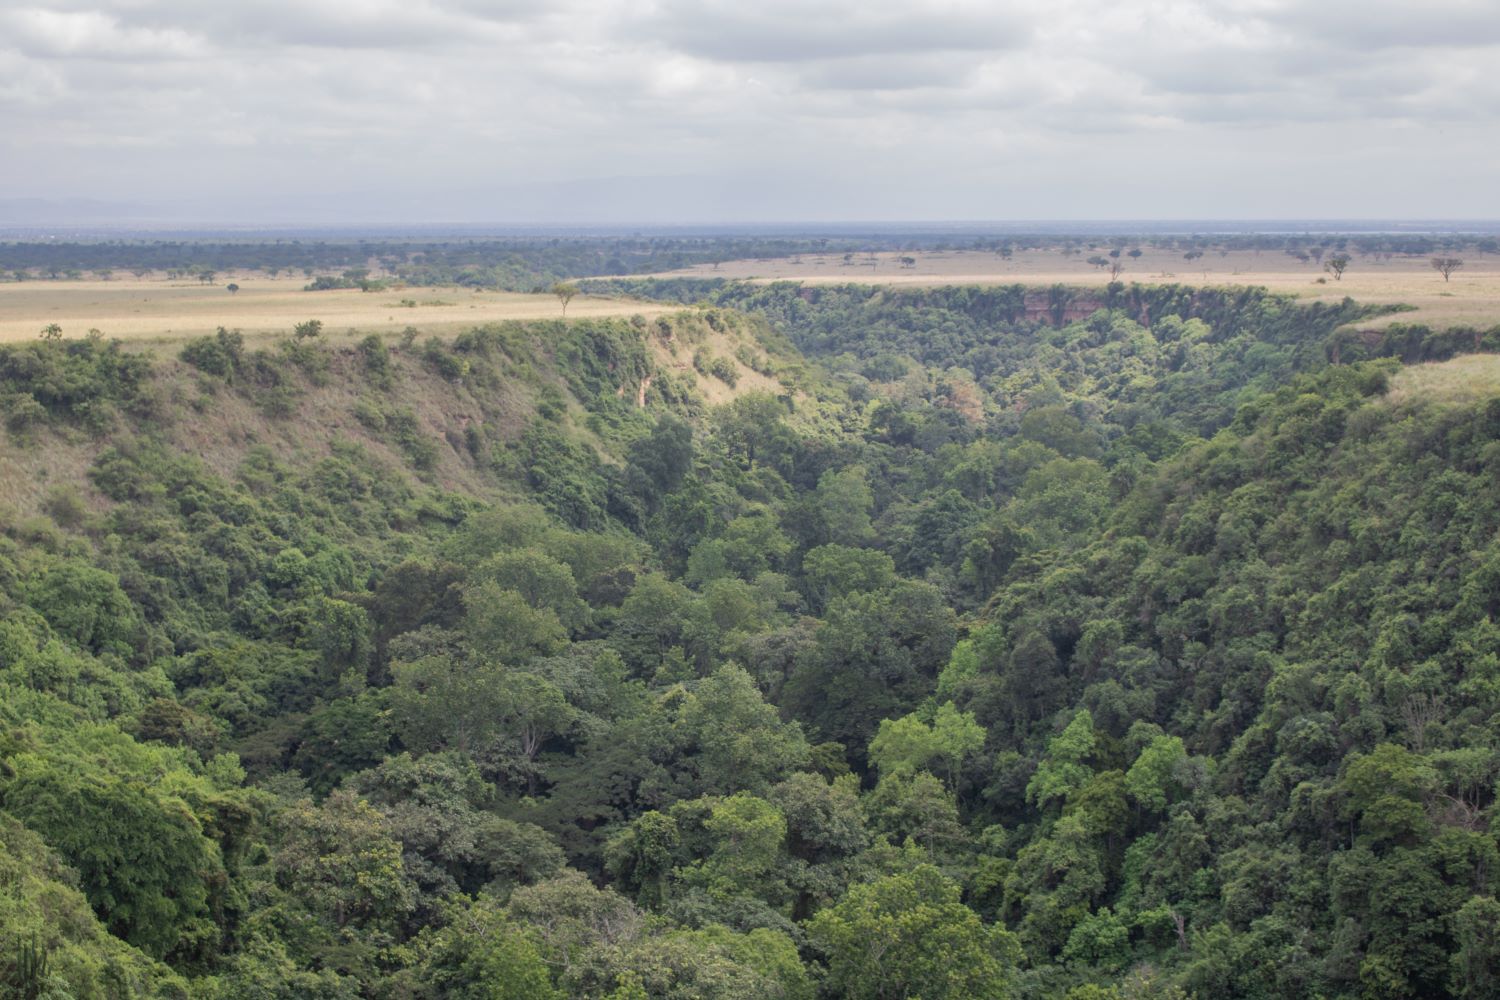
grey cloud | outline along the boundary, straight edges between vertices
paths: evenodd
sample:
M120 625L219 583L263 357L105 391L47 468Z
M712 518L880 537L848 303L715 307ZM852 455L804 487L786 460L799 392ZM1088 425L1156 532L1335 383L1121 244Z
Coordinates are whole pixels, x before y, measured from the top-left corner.
M948 54L889 55L863 56L816 62L799 72L798 78L804 85L820 89L867 91L904 90L923 88L958 88L971 78L977 67L972 59L954 58Z
M1286 0L1260 15L1265 21L1295 36L1317 37L1330 47L1351 48L1361 51L1429 47L1474 47L1500 44L1500 14L1492 0L1428 0L1422 3L1373 3L1366 0L1319 0L1315 2Z
M81 21L100 17L118 24L123 32L186 36L218 47L292 45L347 49L422 48L475 41L489 35L493 28L513 22L519 12L506 5L420 0L259 0L250 3L233 0L118 0L94 4L75 3L49 5L48 15Z
M1032 29L1028 20L996 4L937 2L902 4L859 2L852 0L818 3L784 0L750 3L733 0L667 0L633 25L634 32L703 58L772 63L942 51L985 51L1012 48L1024 44Z
M0 187L21 196L221 204L327 206L355 216L361 204L417 213L472 205L473 218L501 219L524 203L543 213L572 198L581 211L669 219L740 210L787 216L1100 213L1113 203L1078 190L1106 173L1130 178L1128 215L1173 214L1190 205L1271 206L1308 188L1279 179L1317 164L1350 170L1341 213L1368 195L1372 214L1393 214L1387 195L1398 180L1441 175L1446 162L1494 162L1500 153L1500 95L1489 3L1436 0L1420 9L1400 0L1174 0L1008 0L1003 4L940 0L764 0L552 0L0 0L0 95L8 120L0 139ZM1437 214L1441 198L1469 213L1500 215L1500 193L1477 170L1452 183L1398 185L1431 196L1411 214ZM520 196L539 176L568 194ZM1316 214L1324 203L1309 198L1276 214ZM362 195L337 200L358 178Z

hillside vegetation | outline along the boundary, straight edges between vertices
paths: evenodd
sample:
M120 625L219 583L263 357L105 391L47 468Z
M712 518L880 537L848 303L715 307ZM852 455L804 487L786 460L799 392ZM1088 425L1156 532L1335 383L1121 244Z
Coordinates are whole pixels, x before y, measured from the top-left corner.
M1500 774L1500 401L1483 378L1454 393L1373 340L1341 340L1368 311L1353 303L1303 307L1264 292L1122 287L1104 297L998 288L909 291L681 282L631 291L705 306L662 317L492 325L448 339L284 340L258 350L227 329L156 359L96 338L0 348L0 983L23 997L800 998L1493 997L1500 985L1496 784Z

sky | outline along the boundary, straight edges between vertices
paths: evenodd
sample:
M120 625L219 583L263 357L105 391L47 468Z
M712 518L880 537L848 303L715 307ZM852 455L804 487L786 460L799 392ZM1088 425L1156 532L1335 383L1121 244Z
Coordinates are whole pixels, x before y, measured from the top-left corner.
M989 0L548 0L0 0L0 221L53 216L261 223L679 223L871 220L1500 218L1500 0Z

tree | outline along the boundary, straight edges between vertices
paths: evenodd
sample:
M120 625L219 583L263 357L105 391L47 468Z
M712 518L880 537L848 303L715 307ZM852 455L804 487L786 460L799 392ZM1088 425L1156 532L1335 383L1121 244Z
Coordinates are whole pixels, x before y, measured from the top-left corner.
M1125 785L1131 796L1148 810L1159 812L1165 809L1175 789L1175 776L1180 763L1187 758L1181 737L1158 735L1142 751L1125 776Z
M231 282L226 287L227 291L232 295L236 293L240 290L240 286L236 283Z
M551 609L565 629L576 631L586 626L589 620L589 607L579 598L577 585L571 568L537 549L525 548L497 554L482 562L474 570L471 578L474 583L487 581L495 583L500 589L515 591L535 610Z
M40 336L44 340L50 341L61 340L63 331L62 327L56 323L51 323L42 329Z
M323 325L322 320L313 319L294 325L294 336L299 340L318 337L320 335Z
M1333 275L1336 281L1340 280L1351 259L1349 255L1340 253L1330 257L1324 264L1324 269Z
M924 769L938 761L942 762L951 786L956 785L958 773L965 758L983 747L985 734L971 713L958 711L951 701L930 713L918 712L896 719L882 720L869 748L869 758L884 774Z
M1010 970L1019 954L1013 935L999 927L987 927L960 899L959 888L933 866L923 864L910 871L851 888L840 903L819 913L808 924L809 936L828 958L827 995L859 1000L884 1000L918 996L926 1000L957 1000L961 998L1002 998L1008 994Z
M1495 899L1487 896L1477 896L1468 900L1454 916L1455 933L1459 946L1452 959L1453 989L1458 996L1469 998L1492 997L1500 993L1500 906Z
M205 836L201 822L183 800L147 787L140 780L123 780L105 772L82 773L72 764L32 764L4 786L4 810L40 834L77 873L76 882L110 932L158 959L212 940L215 932L211 921L214 887L224 884L225 872L219 848Z
M558 282L552 286L551 291L559 300L562 306L563 316L565 317L568 304L578 293L579 289L575 284L567 282Z
M1451 257L1432 257L1430 263L1432 268L1442 275L1445 283L1449 281L1451 274L1463 267L1464 262L1461 258Z
M1092 770L1086 763L1095 750L1095 735L1092 715L1086 708L1076 714L1063 731L1049 740L1046 753L1026 787L1026 797L1040 808L1045 808L1051 803L1065 800L1085 784L1092 774Z
M385 924L415 907L416 894L403 866L401 847L392 834L389 820L349 790L339 789L318 806L305 799L291 805L275 819L282 840L271 861L276 883L302 905L331 921L337 929L350 925Z
M832 544L853 547L871 543L876 538L870 517L874 504L874 495L869 485L867 469L857 465L826 472L820 477L813 500L824 529L825 540Z

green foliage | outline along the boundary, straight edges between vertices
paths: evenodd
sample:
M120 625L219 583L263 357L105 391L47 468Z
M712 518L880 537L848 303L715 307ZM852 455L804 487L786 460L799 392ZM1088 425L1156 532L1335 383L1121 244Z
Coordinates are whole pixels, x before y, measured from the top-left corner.
M845 900L816 916L808 926L812 938L828 959L827 989L836 996L873 999L896 996L920 996L926 998L1003 998L1009 994L1009 978L1018 954L1013 938L1002 929L986 927L959 899L958 887L946 880L936 868L923 865L906 873L851 887Z
M674 292L753 306L758 319L719 306L659 320L504 324L426 343L334 345L309 337L251 353L229 332L187 344L178 365L60 340L0 351L0 386L23 469L54 444L69 460L16 487L0 543L0 972L63 995L769 997L855 996L1214 997L1487 996L1494 992L1500 705L1499 409L1490 401L1387 395L1397 363L1328 364L1357 305L1304 309L1268 294L1140 287L890 290L672 285ZM659 364L712 333L737 343L740 361L783 380L777 393L736 392L711 411ZM285 416L204 441L217 407ZM332 399L359 400L339 437L302 433ZM525 268L493 260L464 280L482 285Z
M895 720L882 720L869 748L869 760L885 774L920 770L936 763L942 764L950 783L955 783L965 758L979 750L985 741L985 732L976 722L972 713L959 712L950 700L929 713L914 713Z
M0 980L10 996L36 998L104 996L111 990L135 996L185 996L185 983L167 967L107 932L73 881L73 873L39 835L0 812L0 937L6 950L0 953Z
M1048 741L1046 753L1026 789L1027 799L1042 807L1065 800L1084 785L1093 773L1087 762L1094 753L1095 743L1094 723L1091 713L1086 709L1078 712L1062 731Z
M214 922L225 903L226 853L244 810L235 798L220 794L212 782L186 773L184 758L173 752L144 749L109 725L78 729L67 741L33 749L11 738L0 779L0 809L40 835L78 874L79 885L102 924L114 934L155 958L169 957L190 964L216 951L222 931Z

